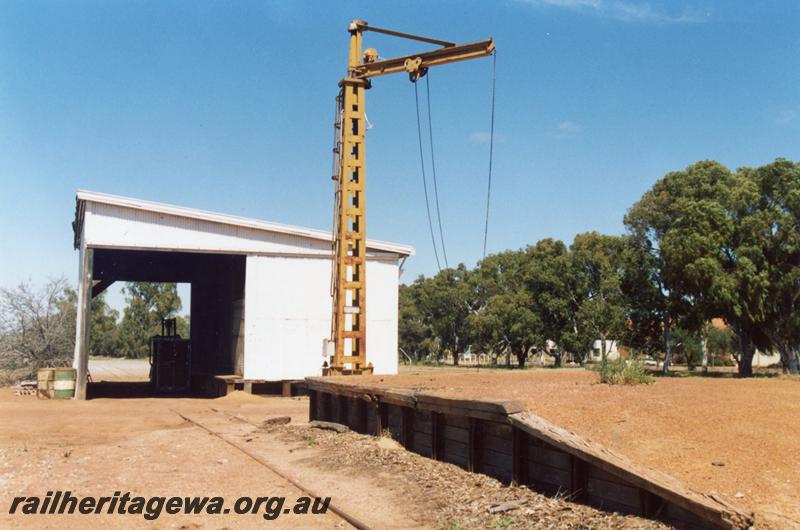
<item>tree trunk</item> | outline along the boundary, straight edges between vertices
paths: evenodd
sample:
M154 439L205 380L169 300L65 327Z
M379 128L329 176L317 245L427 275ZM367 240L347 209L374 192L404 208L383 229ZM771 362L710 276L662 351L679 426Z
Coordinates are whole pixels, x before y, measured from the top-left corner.
M704 374L708 374L708 360L709 356L707 334L705 326L702 331L702 368Z
M789 369L790 357L791 353L789 349L785 343L781 342L777 346L780 355L780 359L782 367L783 373L788 373Z
M600 336L601 344L601 362L603 366L607 363L607 359L606 342L605 335L601 334Z
M793 375L797 375L800 371L800 348L796 348L791 351L788 367L788 371Z
M518 367L519 369L523 369L525 367L525 363L527 359L527 350L524 346L518 356Z
M738 370L739 375L743 377L750 377L753 375L752 362L754 356L755 350L750 333L741 329L738 335L739 335L739 348L740 352Z
M797 349L792 348L784 342L779 348L782 364L785 372L796 376L798 373L800 361L798 357L800 353Z
M664 328L663 332L664 334L665 356L663 364L662 371L665 374L669 373L671 362L672 355L670 335L671 322L669 313L665 313L664 316L664 323L663 321Z

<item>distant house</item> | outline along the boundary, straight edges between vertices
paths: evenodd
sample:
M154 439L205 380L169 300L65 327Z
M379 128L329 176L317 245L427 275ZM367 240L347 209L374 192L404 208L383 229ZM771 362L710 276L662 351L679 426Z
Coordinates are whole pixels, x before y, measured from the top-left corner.
M618 347L618 340L608 339L605 342L606 358L611 360L620 358L620 351ZM598 339L593 342L592 349L589 356L590 361L602 361L602 339Z
M752 366L757 367L767 367L781 363L780 354L775 352L763 352L757 349L756 350L752 362ZM726 322L721 318L713 318L711 321L711 325L718 330L725 330L729 328Z
M753 357L752 366L757 367L767 367L781 363L780 353L765 353L757 349Z

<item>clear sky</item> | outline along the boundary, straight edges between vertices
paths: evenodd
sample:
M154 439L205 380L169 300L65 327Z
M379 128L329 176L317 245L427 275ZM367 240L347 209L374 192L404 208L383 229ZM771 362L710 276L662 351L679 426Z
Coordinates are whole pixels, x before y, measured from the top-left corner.
M765 164L777 157L800 159L800 1L728 1L544 0L358 2L244 1L4 1L0 1L0 162L1 286L65 275L75 283L78 264L71 237L75 189L83 188L323 229L330 228L333 185L330 179L333 100L346 65L348 21L358 17L375 25L464 43L494 36L498 50L495 162L489 252L520 247L548 236L570 240L584 230L621 233L623 213L657 178L700 159L715 159L731 167ZM481 256L490 113L491 59L480 59L433 69L430 81L442 219L450 262L473 265ZM413 87L403 74L376 79L367 97L368 230L370 237L415 245L418 254L406 263L405 281L437 271L427 227L419 165ZM369 33L365 42L387 57L430 47Z

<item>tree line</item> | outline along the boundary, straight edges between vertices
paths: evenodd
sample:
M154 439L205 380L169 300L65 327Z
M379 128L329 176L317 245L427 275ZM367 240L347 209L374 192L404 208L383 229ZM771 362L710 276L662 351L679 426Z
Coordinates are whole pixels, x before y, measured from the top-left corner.
M401 351L414 360L452 355L455 362L466 351L515 357L521 367L532 352L545 352L560 365L565 354L582 363L597 340L605 360L607 340L616 340L634 354L661 359L666 372L677 355L689 364L706 362L710 354L731 351L742 376L752 375L752 361L756 349L779 353L784 369L796 373L800 357L800 164L780 159L758 168L743 167L733 171L714 161L702 161L662 177L630 208L624 218L625 234L618 236L593 232L578 234L570 245L548 238L521 249L486 256L473 269L460 265L400 287L399 339ZM710 324L720 318L727 325L723 330Z
M39 367L71 366L74 351L77 302L77 294L64 278L48 281L39 290L27 282L16 287L0 289L0 377L10 380L31 377ZM118 311L109 307L102 293L91 301L90 340L90 355L136 358L149 356L149 339L161 332L161 318L177 318L179 335L189 337L189 322L177 313L183 308L175 283L130 282L122 289L127 303L121 318Z
M178 313L182 308L182 302L177 291L176 283L127 282L123 288L126 303L121 320L117 311L108 307L102 295L92 300L92 318L90 328L90 355L133 358L149 357L150 345L150 338L161 333L161 323L163 319L176 318L177 333L184 338L189 338L189 321Z

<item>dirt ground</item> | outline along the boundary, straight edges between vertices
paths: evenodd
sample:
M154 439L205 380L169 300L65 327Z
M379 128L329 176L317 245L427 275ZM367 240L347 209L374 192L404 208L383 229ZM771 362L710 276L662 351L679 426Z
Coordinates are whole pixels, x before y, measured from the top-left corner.
M149 522L140 515L10 515L8 511L15 496L45 495L48 491L67 490L78 496L111 496L117 491L146 496L223 496L228 507L240 496L286 496L288 504L307 492L332 497L332 504L374 529L426 528L454 530L472 528L661 528L659 523L602 512L561 499L548 498L523 488L509 488L488 477L470 474L454 466L433 461L402 450L392 441L350 433L336 434L307 427L307 399L252 396L239 391L222 399L158 398L105 398L86 401L38 400L32 396L16 396L11 389L0 389L0 528L264 528L352 528L350 524L331 511L324 515L283 514L273 521L265 521L260 514L162 515ZM95 380L130 377L130 370L113 366L104 372L102 364L91 367ZM509 512L488 513L493 503L517 500L521 506ZM279 416L291 416L290 425L264 427L263 420ZM198 424L221 435L212 435Z
M742 379L727 377L658 377L653 385L611 386L597 383L596 373L580 369L508 371L411 368L397 376L372 376L362 381L394 388L434 389L456 396L520 400L533 412L558 425L602 444L631 459L674 476L696 491L714 494L755 513L760 524L775 527L800 527L800 380L781 377Z

